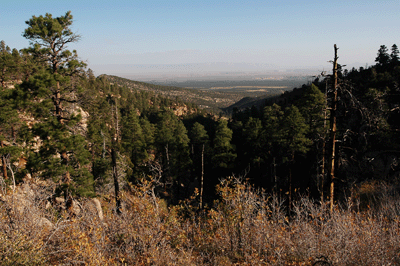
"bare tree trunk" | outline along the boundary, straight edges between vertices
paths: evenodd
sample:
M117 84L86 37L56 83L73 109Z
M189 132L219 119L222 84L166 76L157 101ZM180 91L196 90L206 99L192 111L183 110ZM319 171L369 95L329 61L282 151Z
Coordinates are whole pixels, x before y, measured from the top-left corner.
M337 70L337 58L338 60L337 51L338 49L335 43L334 47L334 51L335 55L334 54L333 69L333 78L332 99L331 106L330 113L331 111L330 118L330 147L331 151L329 155L328 162L328 171L330 183L330 211L333 212L334 202L334 185L335 177L334 173L335 169L335 157L336 127L336 121L337 97L337 82L338 77Z
M12 168L11 163L10 164L9 162L8 167L11 173L13 185L13 192L15 192L16 186L15 177L14 172Z
M325 186L324 188L325 178L325 172L326 148L326 137L327 135L325 129L326 131L327 112L327 97L328 85L328 81L326 80L325 94L325 98L324 117L324 129L322 147L322 163L321 170L320 189L320 195L321 203L324 202L324 192Z
M118 176L117 162L116 149L119 139L118 137L119 135L119 131L118 114L117 105L116 103L115 110L115 120L116 118L115 127L116 125L114 137L113 135L112 138L112 147L111 151L112 163L112 172L113 176L115 193L116 205L116 213L118 214L122 214L120 194L119 196L120 190ZM114 122L113 120L113 124L114 126ZM113 118L114 120L114 115Z
M64 122L62 118L62 110L61 97L61 93L60 84L58 80L57 83L57 88L53 95L53 103L55 107L55 113L54 113L58 121L62 124L64 124Z
M4 153L2 156L2 171L4 180L7 180L8 179L7 172L6 157ZM0 141L1 147L2 149L4 146L4 145L3 141Z
M202 146L201 163L201 176L200 193L200 209L204 208L203 207L203 193L204 171L204 145L205 147L204 143Z
M60 84L58 80L57 82L57 88L53 95L53 103L55 108L55 112L54 114L56 117L58 122L63 126L64 126L64 122L62 112L61 93ZM62 160L62 164L68 167L69 161L69 157L68 152L65 147L64 147L62 151L60 152L60 156ZM67 169L66 171L63 175L63 182L69 185L71 182L70 172ZM69 195L64 195L68 198L69 198Z
M118 178L117 163L116 152L114 146L111 150L112 162L112 171L114 183L115 192L116 206L116 210L117 214L121 214L121 201L119 193L120 191Z
M103 139L102 154L102 159L106 158L105 157L106 151L106 147L105 138L104 134L102 130L100 130L100 133Z
M169 150L168 143L167 143L164 148L165 148L166 158L166 168L165 170L166 174L164 182L164 186L165 194L167 191L167 183L173 181L171 180L170 171L170 165Z
M292 202L292 196L293 198L292 191L292 169L294 165L294 161L295 157L293 156L295 156L294 152L292 152L290 164L289 171L289 187L288 204L288 208L289 214L290 214L292 207L293 203Z
M325 139L323 140L322 155L323 153L322 158L321 175L319 187L320 191L320 197L321 203L324 202L324 191L325 173L325 156L326 148Z
M278 189L278 182L276 172L276 157L273 157L272 170L272 174L273 180L272 180L274 184L273 187L273 192L276 193L277 193Z

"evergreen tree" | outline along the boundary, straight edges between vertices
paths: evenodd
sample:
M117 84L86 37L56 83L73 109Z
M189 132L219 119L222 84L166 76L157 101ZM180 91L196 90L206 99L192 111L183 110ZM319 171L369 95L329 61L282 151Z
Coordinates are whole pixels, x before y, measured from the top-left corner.
M190 133L190 139L192 144L197 145L201 145L205 144L208 140L208 137L207 132L204 127L203 125L198 122L195 122Z
M233 131L228 127L228 123L225 119L220 119L218 123L213 141L213 155L212 159L214 166L220 168L229 169L233 168L233 164L237 156L235 152L235 148L231 143Z
M244 124L243 133L245 145L244 144L245 149L244 154L245 152L245 157L249 159L253 164L258 164L258 167L265 159L265 132L262 125L262 121L258 118L250 117L248 121Z
M375 62L377 62L377 67L378 65L381 69L386 67L389 64L390 60L390 55L388 54L388 50L386 46L385 45L381 45L379 50L378 51L377 58L376 56Z
M323 111L325 107L325 98L324 94L320 91L316 85L311 84L311 86L307 86L302 96L296 105L299 107L299 110L305 119L305 122L308 126L308 132L312 139L320 138L323 131L324 115Z
M288 205L290 210L292 201L293 184L292 175L293 177L292 169L295 161L295 157L296 153L303 154L307 152L311 144L311 140L306 137L307 131L307 126L305 123L304 119L299 110L296 106L292 105L292 106L286 108L284 114L282 118L281 125L279 133L279 142L288 163L288 180L289 186L288 190L289 194Z
M308 153L308 158L307 162L310 176L313 176L314 183L317 187L321 195L323 195L323 188L325 181L325 168L324 170L325 162L325 144L327 136L326 119L325 95L320 91L316 85L311 84L311 86L307 86L301 98L297 101L297 105L301 113L305 119L308 129L307 137L313 142Z
M391 63L393 67L399 65L400 61L399 52L398 48L396 44L393 44L391 48L390 60L390 64Z
M9 170L13 170L11 168L21 155L21 150L20 145L22 141L18 137L18 130L20 127L20 120L18 116L17 110L15 107L15 102L13 99L12 90L0 87L0 149L1 163L2 167L1 172L5 180L9 178L7 167Z
M11 51L10 47L6 46L5 42L2 40L0 43L0 86L5 88L6 86L6 82L12 79L13 74L15 65Z
M107 177L111 170L111 160L109 152L109 148L111 145L111 138L110 125L113 123L110 115L112 113L111 106L105 97L100 97L99 92L103 92L109 85L103 83L101 79L97 79L89 76L88 83L84 85L86 87L87 93L81 94L81 103L83 108L88 111L90 115L88 120L87 133L87 138L90 146L92 170L92 174L96 182L95 184L99 189L104 188L108 181Z
M163 174L163 182L167 185L178 185L178 189L177 193L179 194L179 188L183 178L188 175L188 168L191 163L189 149L189 140L186 129L182 121L169 110L165 109L158 114L155 136L155 146L157 150L157 158L162 162Z
M39 71L21 85L31 113L39 121L32 126L32 135L41 137L41 145L38 152L32 151L30 155L30 166L32 171L43 172L43 175L58 179L62 177L65 198L69 193L68 189L81 194L85 191L89 192L93 190L93 180L86 166L89 156L84 137L77 132L76 126L81 117L78 110L69 105L75 102L80 89L77 80L82 73L85 64L78 60L76 51L72 52L66 49L68 44L79 40L79 36L72 32L70 28L72 24L72 16L70 11L63 16L55 18L50 14L38 17L34 16L25 23L29 26L22 35L30 41L31 47L24 51L33 56L36 60L44 63L47 67Z
M283 111L282 111L280 106L276 104L271 105L273 106L267 106L264 108L263 119L265 134L265 148L267 152L270 157L277 157L280 151L277 147L279 131L281 125L280 120L283 115Z
M152 124L150 122L147 118L148 117L141 117L139 120L140 125L142 130L144 139L145 147L150 157L150 153L154 150L155 134L155 126Z
M282 118L281 125L279 133L279 142L281 146L287 155L289 160L293 160L296 153L305 153L308 151L311 140L306 137L307 132L308 132L306 123L298 108L293 105L286 108L284 114Z
M136 179L140 177L142 170L143 163L147 160L148 156L145 146L145 140L142 129L139 122L139 118L135 110L129 110L126 115L122 118L121 139L121 144L123 151L128 157L130 160L132 170L131 179Z

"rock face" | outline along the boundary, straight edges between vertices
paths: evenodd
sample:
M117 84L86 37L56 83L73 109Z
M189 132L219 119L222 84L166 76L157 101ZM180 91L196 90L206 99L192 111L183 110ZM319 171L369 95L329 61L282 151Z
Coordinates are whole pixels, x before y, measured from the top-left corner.
M11 220L25 221L25 223L31 230L35 230L39 228L45 228L49 230L54 229L54 224L49 220L45 216L45 212L42 211L46 209L47 196L42 186L32 183L27 182L17 187L13 192L1 197L1 202L2 206Z
M57 225L53 224L48 218L48 214L55 211L67 214L66 219L69 219L75 217L87 217L90 219L98 219L101 223L104 219L104 216L100 200L96 198L83 198L78 200L71 197L66 200L62 197L52 197L53 193L52 187L54 184L43 182L39 184L34 182L28 181L16 187L15 191L7 193L6 195L0 195L0 212L4 212L11 220L24 221L29 225L30 230L43 230L41 229L50 230L56 229Z
M101 205L100 201L96 198L93 198L92 201L95 206L95 207L97 211L98 216L101 221L103 221L104 218L103 213L101 206Z
M46 228L50 230L54 228L53 222L52 224L47 218L41 217L38 222L38 225L41 227Z
M85 216L92 217L92 219L96 217L101 221L103 221L104 217L101 205L100 200L96 198L91 198L93 199L86 199L86 200L82 202L82 212Z
M176 105L172 108L173 110L173 111L176 116L181 116L179 117L192 113L193 111L194 110L190 110L186 105L180 106Z

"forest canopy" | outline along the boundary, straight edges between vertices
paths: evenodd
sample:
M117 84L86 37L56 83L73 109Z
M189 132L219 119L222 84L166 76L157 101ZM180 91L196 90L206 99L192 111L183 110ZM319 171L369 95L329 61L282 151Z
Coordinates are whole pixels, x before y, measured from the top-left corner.
M328 111L333 99L330 94L336 89L339 98L335 115L336 136L334 160L337 191L334 201L339 200L356 186L370 180L391 181L398 179L400 98L399 90L400 68L399 53L396 43L389 49L383 44L379 49L373 67L346 70L338 64L336 82L334 87L334 73L321 75L312 82L278 96L267 98L264 105L243 110L234 109L230 117L217 117L201 111L199 107L176 98L166 98L150 90L133 89L108 81L106 76L96 77L78 57L78 53L67 49L68 44L79 41L80 37L70 29L74 19L70 11L63 16L54 17L50 14L29 18L23 36L30 41L30 46L20 50L9 48L3 40L0 49L1 63L0 67L1 95L0 105L1 175L3 184L18 183L27 178L51 180L59 185L55 195L69 198L110 193L117 194L128 186L149 178L157 180L157 193L173 204L192 195L201 186L201 200L210 205L215 197L215 187L221 178L233 175L242 176L258 187L293 198L297 195L308 193L315 198L327 201L330 180L327 172L330 132L329 120L333 114Z
M168 98L160 92L170 89L137 81L134 88L121 78L104 75L96 76L79 57L77 51L68 51L68 44L79 41L81 37L72 31L73 16L69 10L64 16L54 17L49 13L27 20L23 36L31 42L29 47L20 50L9 48L4 40L0 42L0 255L3 265L117 265L388 265L400 263L399 251L400 111L400 60L397 44L380 46L373 66L345 69L338 62L338 47L334 45L332 73L322 73L309 83L278 96L269 97L260 105L242 109L234 108L232 114L212 114L191 103L176 97Z

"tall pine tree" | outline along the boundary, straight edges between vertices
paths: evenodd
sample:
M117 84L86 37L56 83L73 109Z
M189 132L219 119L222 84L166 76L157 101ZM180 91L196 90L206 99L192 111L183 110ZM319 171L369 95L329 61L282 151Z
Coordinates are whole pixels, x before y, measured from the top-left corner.
M89 156L84 137L78 132L77 125L81 117L79 108L74 108L79 90L79 79L86 65L78 59L77 52L66 49L68 44L78 41L80 37L71 30L73 19L70 10L64 16L53 18L51 14L42 15L38 17L34 16L25 23L29 26L24 32L23 36L29 40L31 45L25 52L44 64L46 67L33 75L21 85L27 102L28 112L37 119L32 128L32 135L40 138L40 147L30 153L29 165L31 170L61 182L66 198L72 191L79 194L87 194L93 190L93 181L87 167Z

